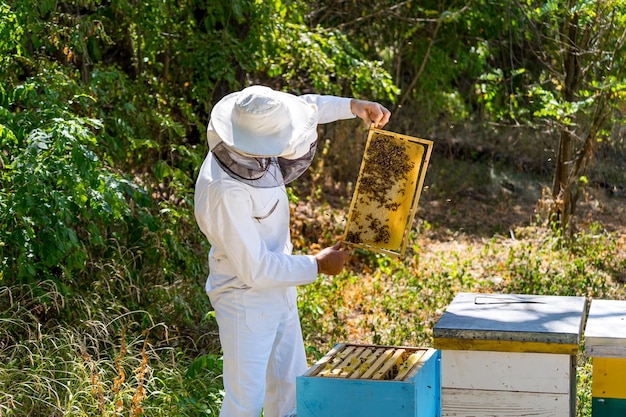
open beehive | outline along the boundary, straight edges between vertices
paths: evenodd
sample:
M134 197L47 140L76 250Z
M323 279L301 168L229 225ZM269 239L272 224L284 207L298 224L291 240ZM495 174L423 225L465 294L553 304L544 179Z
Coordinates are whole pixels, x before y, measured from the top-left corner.
M301 376L297 377L297 409L298 417L343 417L348 416L371 417L389 416L400 417L441 417L440 351L430 348L397 347L354 344L337 344L331 351L318 361Z
M307 372L305 376L314 377L343 378L358 379L389 380L402 381L407 377L425 355L428 349L401 347L392 347L346 344L337 347L316 364Z
M348 216L343 242L353 246L397 256L404 256L409 232L423 186L424 179L434 142L378 129L370 129Z

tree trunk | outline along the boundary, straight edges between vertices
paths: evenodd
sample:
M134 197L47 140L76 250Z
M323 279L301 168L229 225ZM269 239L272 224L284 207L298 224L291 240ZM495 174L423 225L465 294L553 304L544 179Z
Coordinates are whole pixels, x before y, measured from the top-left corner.
M573 185L572 181L576 180L572 175L574 148L574 140L572 131L565 129L560 134L552 192L553 203L550 215L550 220L555 221L558 227L567 233L571 216L574 212ZM571 102L575 100L575 96L581 81L581 70L578 58L579 53L578 34L578 16L574 14L565 19L561 32L561 37L563 48L563 70L564 78L561 92L564 102ZM570 6L567 10L572 10L574 1L570 1Z
M571 206L571 197L567 190L571 188L568 185L570 174L569 168L572 157L572 141L571 134L566 131L562 131L559 140L559 144L557 153L555 174L553 179L552 196L554 202L550 214L550 220L556 222L560 228L567 228L569 220L569 216L573 210Z

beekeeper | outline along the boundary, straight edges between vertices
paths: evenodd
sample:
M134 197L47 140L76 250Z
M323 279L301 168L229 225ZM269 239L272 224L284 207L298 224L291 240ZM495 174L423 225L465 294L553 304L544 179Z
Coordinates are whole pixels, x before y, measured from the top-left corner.
M209 269L206 290L215 313L223 355L223 379L225 394L220 417L259 417L262 409L265 417L282 417L294 413L296 402L295 377L306 371L307 366L296 301L296 286L312 283L319 274L334 275L340 273L349 255L340 248L340 241L314 255L293 255L290 239L290 210L285 185L299 176L310 166L317 147L317 125L358 116L367 124L382 128L388 121L391 113L379 103L333 96L311 95L296 96L261 86L252 86L224 97L213 108L207 131L209 152L200 170L195 189L195 216L200 228L210 242Z

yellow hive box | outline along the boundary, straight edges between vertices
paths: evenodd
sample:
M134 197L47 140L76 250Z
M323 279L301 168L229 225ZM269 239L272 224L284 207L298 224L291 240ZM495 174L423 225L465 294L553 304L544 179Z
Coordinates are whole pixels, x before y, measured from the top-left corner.
M408 236L417 207L433 145L432 141L422 139L378 129L370 129L361 165L348 216L343 242L349 245L395 256L403 256L406 249Z

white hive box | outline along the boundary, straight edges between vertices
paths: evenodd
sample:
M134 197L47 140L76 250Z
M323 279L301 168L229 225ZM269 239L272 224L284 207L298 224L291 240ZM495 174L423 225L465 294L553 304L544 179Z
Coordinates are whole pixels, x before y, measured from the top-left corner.
M604 300L594 299L591 303L585 331L585 353L592 358L592 417L621 417L626 416L626 301L616 300Z
M532 295L460 293L455 298L434 327L434 347L442 351L442 416L493 417L551 416L556 417L575 416L576 406L576 356L578 352L584 318L586 301L584 297L539 296Z

